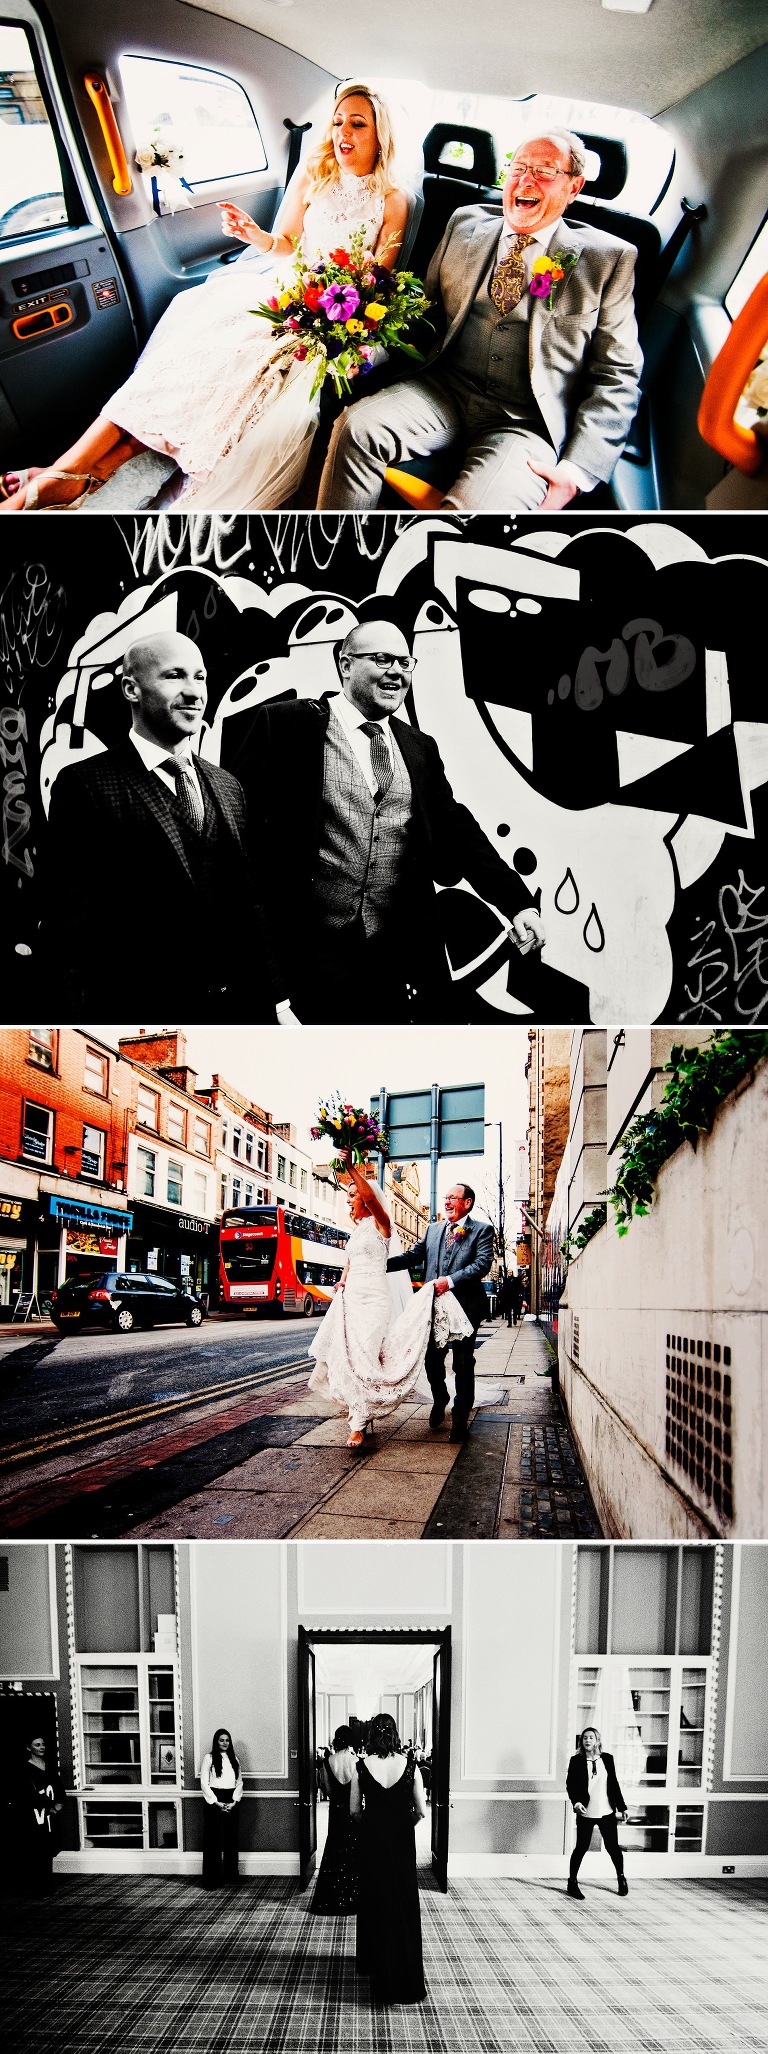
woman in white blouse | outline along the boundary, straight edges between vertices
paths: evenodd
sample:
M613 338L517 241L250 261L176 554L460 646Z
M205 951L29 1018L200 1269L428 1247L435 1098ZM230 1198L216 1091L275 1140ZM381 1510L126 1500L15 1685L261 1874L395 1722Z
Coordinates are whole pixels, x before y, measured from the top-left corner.
M238 1759L228 1729L216 1729L210 1752L203 1757L200 1779L205 1802L202 1879L205 1887L212 1888L222 1883L236 1885L239 1879L238 1850L239 1806L243 1791L243 1781Z
M618 1782L613 1755L603 1751L600 1731L593 1727L586 1727L581 1734L577 1754L571 1758L565 1783L576 1817L576 1845L571 1856L567 1894L583 1901L577 1878L582 1860L591 1843L596 1823L617 1875L618 1895L628 1895L628 1887L624 1871L623 1853L618 1841L618 1821L626 1822L627 1808Z

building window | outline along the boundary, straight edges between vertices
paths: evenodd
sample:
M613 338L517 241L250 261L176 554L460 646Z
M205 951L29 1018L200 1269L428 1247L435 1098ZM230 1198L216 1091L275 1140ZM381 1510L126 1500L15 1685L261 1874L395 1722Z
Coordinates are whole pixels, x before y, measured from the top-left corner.
M241 1202L242 1186L242 1178L234 1176L232 1182L232 1199L233 1207L239 1206Z
M107 1097L108 1085L108 1058L93 1048L87 1047L85 1052L84 1075L84 1086L98 1095L103 1097Z
M25 1108L22 1147L23 1156L42 1162L51 1162L53 1153L53 1140L54 1118L52 1110L27 1102Z
M227 1152L229 1148L229 1122L225 1117L222 1121L222 1148Z
M106 1135L104 1131L86 1123L83 1128L83 1135L81 1161L81 1174L85 1178L103 1182L105 1171Z
M203 1214L207 1213L208 1199L208 1179L202 1171L195 1171L193 1178L193 1189L195 1210Z
M235 1157L238 1158L242 1157L243 1131L241 1127L235 1126L233 1132L233 1138L232 1151Z
M228 1187L229 1181L227 1175L221 1175L220 1186L220 1200L222 1212L227 1209L228 1203Z
M221 72L184 61L129 55L121 58L120 65L131 122L137 145L165 135L184 142L184 179L194 187L213 181L250 176L266 168L267 160L259 128L248 96L238 81Z
M286 1158L278 1153L277 1160L277 1177L278 1181L285 1182L286 1172Z
M306 1194L308 1190L308 1173L306 1169L302 1168L301 1170L300 1183L301 1192Z
M54 1029L44 1027L34 1027L29 1029L28 1060L37 1067L52 1072L55 1068Z
M183 1165L169 1159L167 1173L167 1196L169 1204L182 1205L183 1183Z
M246 1181L245 1188L245 1202L247 1206L251 1206L253 1204L254 1192L254 1188L252 1183Z
M157 1093L139 1083L137 1099L137 1113L139 1124L158 1132L159 1097Z
M169 1139L183 1146L185 1142L186 1132L186 1113L184 1107L171 1100L168 1111L168 1133Z
M266 1143L263 1138L258 1138L257 1145L257 1167L259 1171L266 1171L268 1166L267 1161L267 1150Z
M155 1152L140 1146L137 1151L137 1187L138 1195L152 1198L155 1194L156 1160Z
M252 1164L254 1157L254 1136L252 1130L246 1128L245 1135L245 1159L248 1164Z
M293 1188L297 1187L297 1166L295 1162L291 1160L289 1164L289 1186Z
M211 1128L208 1122L196 1117L194 1125L194 1145L195 1151L208 1157L211 1149Z

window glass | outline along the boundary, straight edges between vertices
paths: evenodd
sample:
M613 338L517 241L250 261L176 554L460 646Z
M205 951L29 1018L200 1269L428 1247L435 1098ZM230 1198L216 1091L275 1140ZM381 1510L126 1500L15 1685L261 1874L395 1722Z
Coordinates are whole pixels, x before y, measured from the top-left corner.
M286 1158L278 1153L277 1160L277 1177L279 1181L285 1181L286 1167Z
M27 1102L25 1110L23 1140L23 1155L42 1161L50 1161L52 1152L53 1114L49 1109Z
M137 1110L139 1123L157 1130L158 1125L158 1095L146 1086L139 1084L137 1098Z
M168 1112L168 1134L170 1139L182 1144L185 1140L186 1119L185 1108L171 1101Z
M28 1059L42 1069L53 1071L55 1066L54 1059L54 1042L53 1029L42 1027L34 1027L29 1029Z
M306 1193L308 1189L308 1175L307 1170L302 1168L300 1182L300 1186L302 1193Z
M266 168L267 158L251 104L241 84L224 74L180 61L128 56L120 61L126 99L137 149L156 140L172 140L183 154L179 170L192 187L214 180L248 175Z
M139 1147L137 1151L137 1183L138 1195L142 1196L153 1197L155 1192L155 1182L156 1160L154 1151Z
M102 1179L104 1175L106 1135L103 1131L86 1123L83 1128L83 1138L81 1160L81 1174L86 1178Z
M68 218L56 141L48 119L35 69L31 45L23 28L0 24L0 244L66 225Z
M203 1172L195 1172L193 1179L194 1205L196 1210L201 1213L205 1213L207 1209L208 1197L208 1180Z
M233 1206L240 1205L242 1193L242 1180L238 1177L233 1177L232 1184L232 1196Z
M196 1117L194 1128L194 1147L197 1152L208 1156L210 1152L211 1131L209 1123Z
M84 1071L84 1085L101 1096L105 1096L107 1092L108 1076L108 1059L98 1051L90 1047L86 1049Z
M172 1204L181 1205L182 1201L183 1175L182 1165L169 1159L167 1175L167 1192L168 1202Z
M289 1185L295 1189L297 1185L297 1166L294 1161L290 1161L289 1166Z
M242 1156L243 1132L242 1128L235 1126L233 1133L233 1155L238 1158Z

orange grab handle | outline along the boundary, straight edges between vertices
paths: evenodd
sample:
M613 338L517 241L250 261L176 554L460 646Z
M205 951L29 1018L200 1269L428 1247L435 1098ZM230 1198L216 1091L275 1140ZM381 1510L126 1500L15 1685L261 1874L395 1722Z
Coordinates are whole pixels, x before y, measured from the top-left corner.
M701 436L729 462L748 474L754 474L760 469L765 453L765 444L754 430L742 427L734 419L735 409L768 337L768 273L755 288L733 324L730 334L712 366L704 388L698 414L698 425Z
M112 182L115 193L121 196L127 196L133 189L133 182L130 175L124 148L111 102L104 81L98 74L90 73L84 76L84 85L98 116L113 175Z

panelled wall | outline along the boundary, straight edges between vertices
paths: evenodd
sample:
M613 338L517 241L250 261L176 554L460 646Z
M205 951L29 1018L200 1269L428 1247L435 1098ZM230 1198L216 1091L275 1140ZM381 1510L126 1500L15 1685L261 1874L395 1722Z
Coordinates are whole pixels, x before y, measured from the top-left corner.
M768 1543L644 1547L558 1544L312 1546L299 1544L57 1545L8 1543L0 1557L0 1723L7 1752L43 1711L57 1722L61 1775L68 1793L61 1864L69 1868L196 1873L202 1840L201 1759L218 1724L230 1726L246 1777L240 1836L245 1872L297 1873L298 1828L296 1660L298 1627L339 1632L452 1629L450 1874L565 1874L573 1823L563 1792L567 1762L583 1723L597 1723L616 1761L630 1816L623 1834L629 1860L648 1873L768 1873L768 1712L763 1681L768 1622Z

